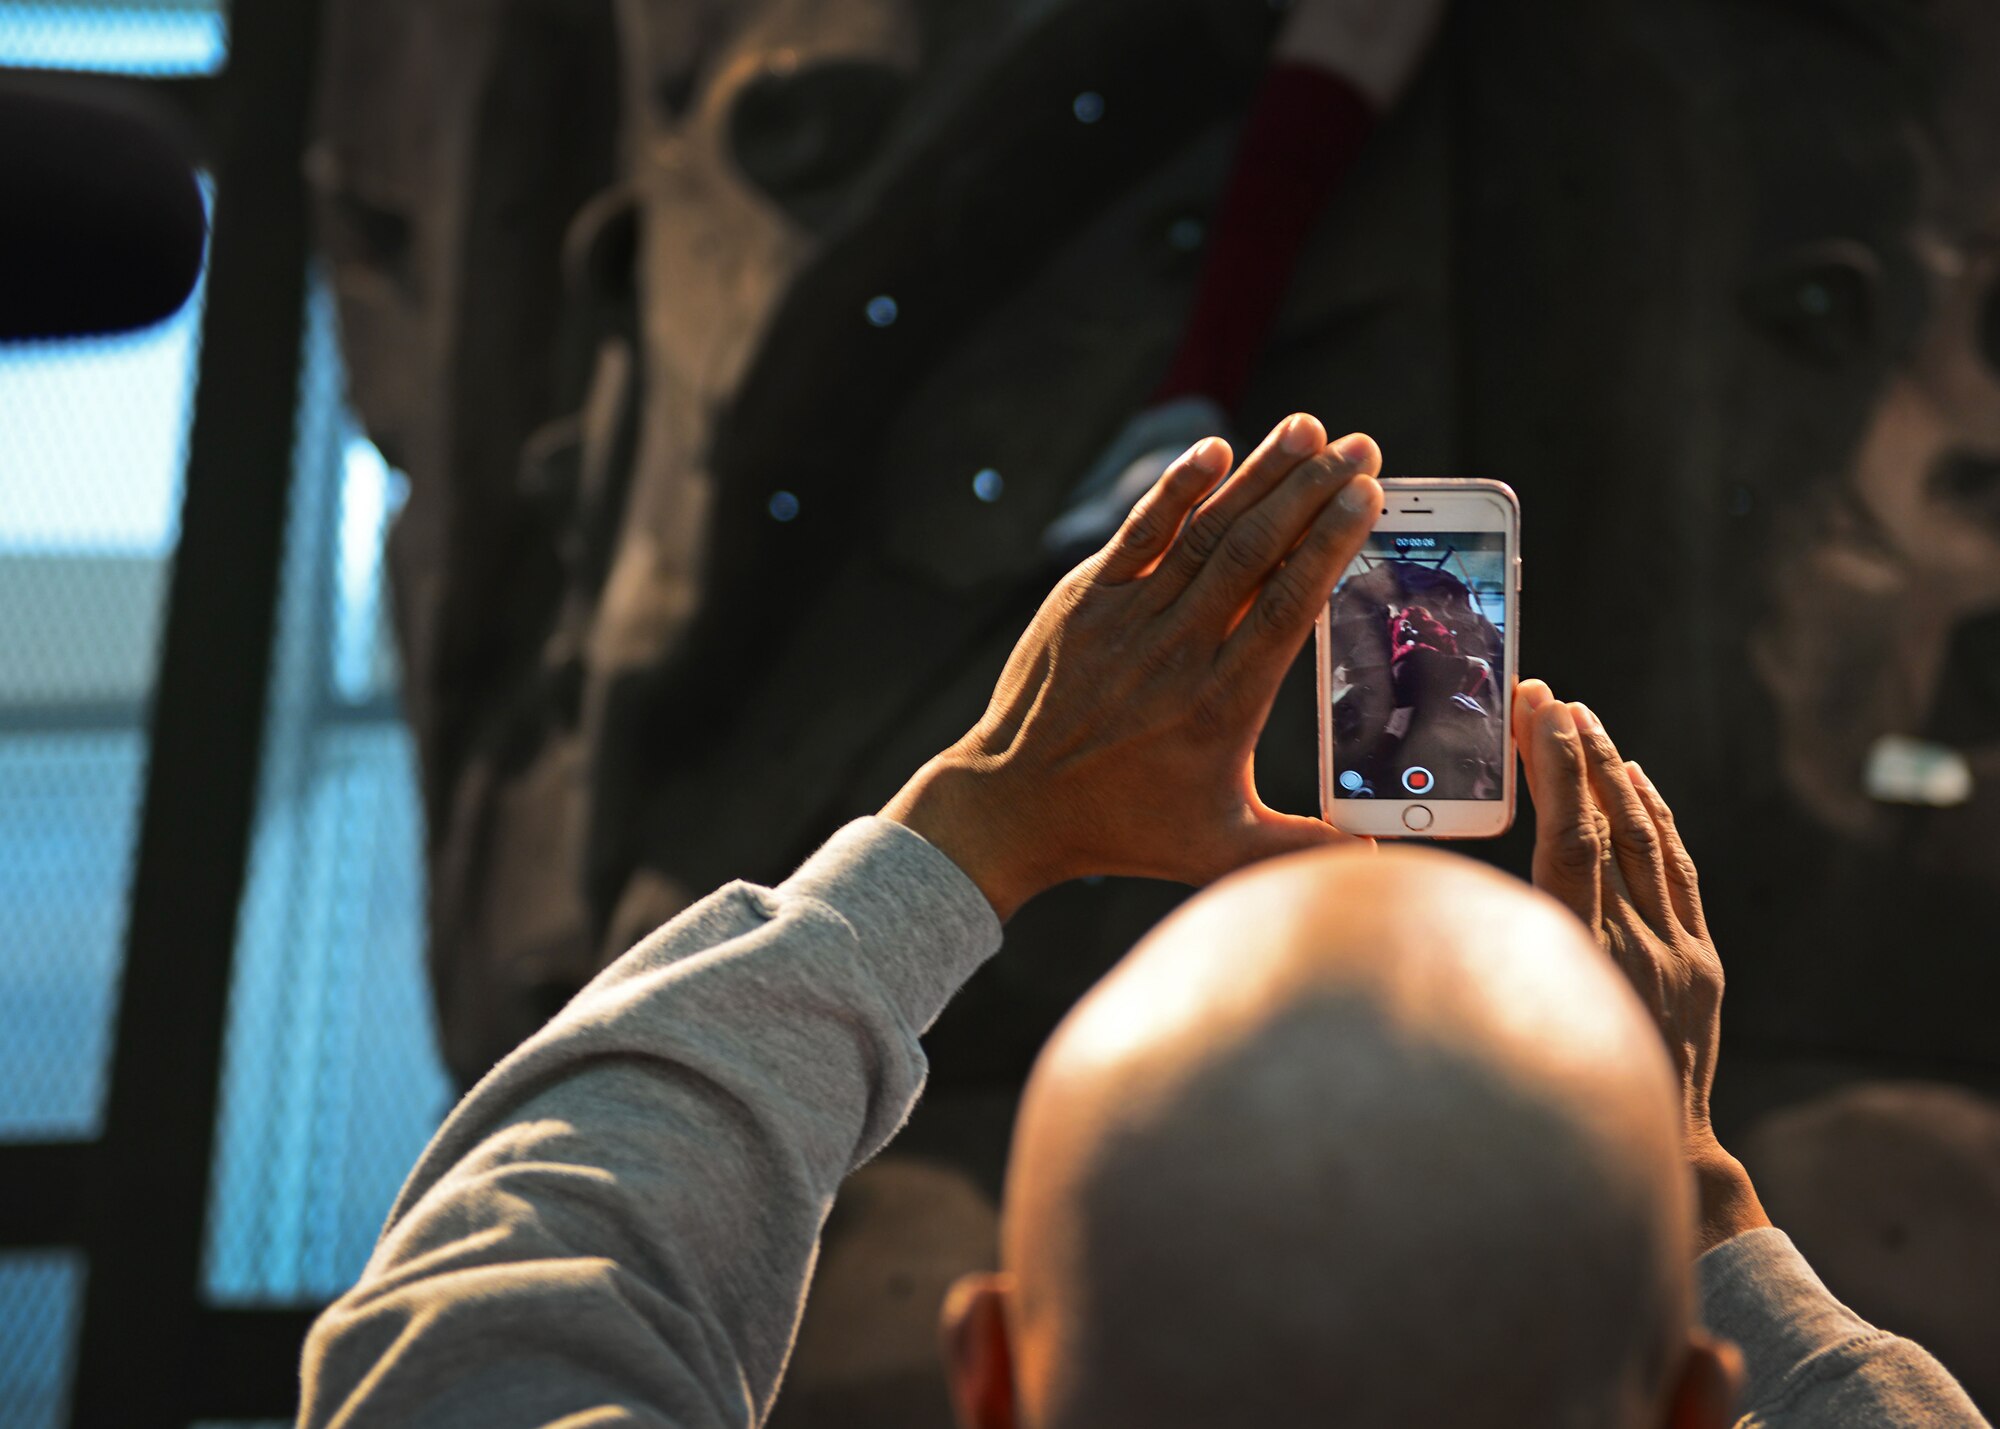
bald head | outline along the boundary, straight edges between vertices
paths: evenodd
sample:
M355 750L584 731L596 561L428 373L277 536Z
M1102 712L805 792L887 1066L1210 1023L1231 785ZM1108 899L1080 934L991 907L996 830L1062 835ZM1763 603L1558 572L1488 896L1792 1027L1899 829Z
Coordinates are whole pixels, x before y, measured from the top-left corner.
M1688 1332L1690 1207L1673 1076L1658 1035L1629 990L1569 914L1519 883L1459 858L1401 850L1376 856L1321 851L1264 865L1205 892L1159 928L1073 1012L1044 1052L1027 1092L1010 1168L1004 1232L1015 1379L1024 1420L1040 1429L1146 1424L1637 1424L1656 1421Z

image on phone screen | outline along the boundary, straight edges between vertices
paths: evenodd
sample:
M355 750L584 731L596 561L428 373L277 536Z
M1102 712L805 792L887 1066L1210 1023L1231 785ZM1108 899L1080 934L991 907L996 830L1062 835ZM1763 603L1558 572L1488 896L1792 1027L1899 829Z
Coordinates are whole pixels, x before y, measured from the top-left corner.
M1333 795L1340 799L1500 800L1503 796L1506 751L1505 632L1508 557L1504 532L1377 532L1351 565L1333 596L1329 616L1330 713L1333 742Z

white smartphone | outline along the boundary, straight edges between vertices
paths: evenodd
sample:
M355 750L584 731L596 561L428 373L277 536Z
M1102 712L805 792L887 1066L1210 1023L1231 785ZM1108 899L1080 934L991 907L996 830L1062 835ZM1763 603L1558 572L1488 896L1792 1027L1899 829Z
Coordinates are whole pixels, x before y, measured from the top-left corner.
M1516 781L1510 710L1516 674L1520 572L1518 499L1502 482L1459 479L1386 479L1384 515L1318 619L1317 643L1322 816L1344 832L1380 838L1476 838L1502 835L1513 823Z

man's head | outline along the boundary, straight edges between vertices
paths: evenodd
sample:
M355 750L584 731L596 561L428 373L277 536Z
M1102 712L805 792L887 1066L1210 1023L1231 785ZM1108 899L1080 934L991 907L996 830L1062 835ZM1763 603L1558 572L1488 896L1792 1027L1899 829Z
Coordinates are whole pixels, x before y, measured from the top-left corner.
M1325 850L1264 864L1195 899L1144 941L1069 1017L1043 1052L1025 1097L1008 1176L1002 1274L960 1284L946 1315L955 1397L968 1429L1321 1424L1724 1424L1731 1390L1725 1360L1691 1334L1691 1188L1682 1158L1676 1083L1657 1032L1624 983L1566 911L1510 879L1463 860L1412 850L1369 857Z

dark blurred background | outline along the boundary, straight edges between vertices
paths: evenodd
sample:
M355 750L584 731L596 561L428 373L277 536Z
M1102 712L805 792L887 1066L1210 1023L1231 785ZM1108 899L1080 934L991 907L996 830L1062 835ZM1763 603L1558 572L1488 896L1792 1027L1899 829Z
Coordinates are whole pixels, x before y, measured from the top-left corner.
M140 334L0 346L0 1426L253 1424L289 1416L304 1326L358 1272L401 1177L457 1093L635 937L726 878L774 879L965 728L1065 555L1043 539L1109 443L1156 395L1202 285L1250 111L1294 7L1237 0L8 0L0 5L0 66L158 116L196 155L212 225L204 282L180 314ZM1985 0L1488 0L1452 6L1385 115L1315 209L1279 313L1223 419L1243 439L1295 408L1381 439L1391 474L1502 478L1524 504L1523 669L1592 704L1680 810L1731 980L1717 1116L1778 1220L1861 1313L1924 1340L1995 1413L2000 1381L2000 12ZM930 1038L936 1075L908 1134L837 1209L779 1424L942 1425L929 1329L942 1283L991 1257L997 1179L1018 1082L1054 1020L1182 891L1110 880L1043 897ZM1311 682L1287 689L1258 758L1267 799L1304 811L1316 798ZM1525 870L1524 827L1480 854Z

